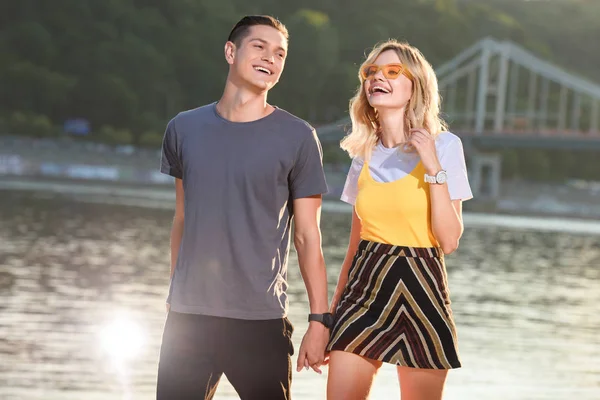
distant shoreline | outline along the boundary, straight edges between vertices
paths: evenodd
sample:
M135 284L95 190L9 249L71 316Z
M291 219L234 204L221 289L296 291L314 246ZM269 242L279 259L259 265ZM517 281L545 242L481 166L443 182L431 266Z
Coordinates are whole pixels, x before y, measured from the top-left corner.
M164 185L144 186L138 186L98 182L34 179L0 179L0 192L4 191L36 193L57 197L64 196L72 200L90 203L108 204L168 210L173 209L175 197L172 188ZM542 214L538 215L497 212L491 212L467 209L464 213L465 226L484 227L494 227L543 231L552 231L600 235L600 219L585 219L572 216ZM333 198L326 198L323 203L323 211L328 212L347 213L351 212L351 206Z
M36 140L0 136L0 188L58 193L63 190L72 197L76 196L87 201L100 201L108 203L131 203L140 202L156 208L169 208L173 200L173 178L159 172L158 168L160 157L159 150L129 149L133 152L118 150L91 143L72 143L68 141ZM462 204L465 213L490 214L500 216L534 216L546 218L571 218L600 221L600 182L570 179L554 182L545 182L521 178L502 179L498 195L493 198L486 198L476 193L475 198ZM339 198L345 184L348 164L326 163L324 167L330 193L324 197L327 204L340 204Z

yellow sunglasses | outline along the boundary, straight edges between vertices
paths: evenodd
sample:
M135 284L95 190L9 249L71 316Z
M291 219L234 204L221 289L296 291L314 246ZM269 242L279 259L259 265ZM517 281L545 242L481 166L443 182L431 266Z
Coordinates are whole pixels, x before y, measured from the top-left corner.
M402 74L412 81L413 77L406 67L401 64L390 64L382 65L372 64L368 64L363 66L360 72L361 76L364 80L371 79L381 70L383 74L386 79L394 79L398 78Z

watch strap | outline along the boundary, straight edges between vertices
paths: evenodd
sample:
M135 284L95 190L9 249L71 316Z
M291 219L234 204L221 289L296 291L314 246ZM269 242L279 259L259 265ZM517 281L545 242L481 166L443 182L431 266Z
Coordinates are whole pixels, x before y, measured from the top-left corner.
M445 176L440 179L439 177L442 175L446 175L448 173L443 169L439 171L433 176L429 175L425 172L424 178L425 182L433 184L441 184L445 183L447 179Z
M430 183L437 183L436 177L431 175L425 174L424 178L425 182Z
M325 327L330 328L332 327L333 323L333 314L332 314L328 312L327 313L319 314L309 314L308 318L308 322L314 321L322 323Z

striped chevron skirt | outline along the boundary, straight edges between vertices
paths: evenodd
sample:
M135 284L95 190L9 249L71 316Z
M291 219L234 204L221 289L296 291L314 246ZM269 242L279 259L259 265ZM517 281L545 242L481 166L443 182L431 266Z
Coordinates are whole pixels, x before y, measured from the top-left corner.
M354 353L367 358L401 366L432 369L448 369L460 367L455 326L453 320L447 284L447 278L442 251L435 248L416 248L390 245L362 240L349 271L348 283L337 307L328 350L337 350Z

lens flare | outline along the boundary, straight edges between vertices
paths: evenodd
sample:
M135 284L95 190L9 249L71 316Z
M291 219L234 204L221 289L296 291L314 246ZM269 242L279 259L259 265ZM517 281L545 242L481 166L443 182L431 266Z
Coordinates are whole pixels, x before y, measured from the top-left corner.
M145 340L142 328L130 318L126 316L119 316L112 321L106 324L100 333L100 338L102 349L117 363L125 362L133 359L140 354Z

